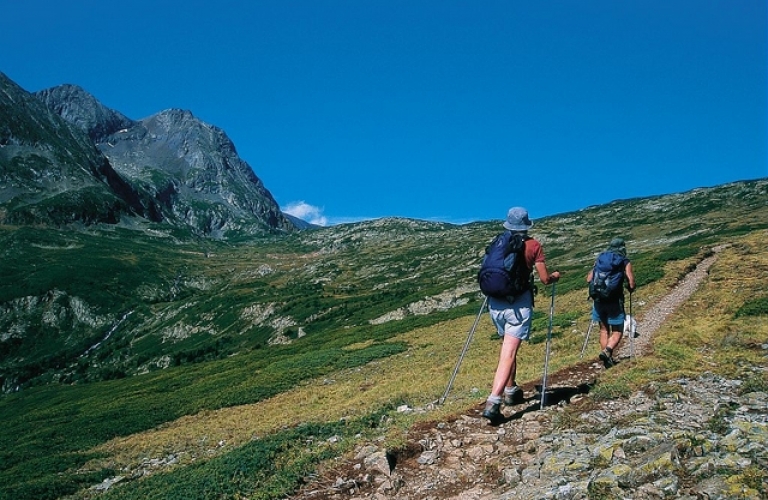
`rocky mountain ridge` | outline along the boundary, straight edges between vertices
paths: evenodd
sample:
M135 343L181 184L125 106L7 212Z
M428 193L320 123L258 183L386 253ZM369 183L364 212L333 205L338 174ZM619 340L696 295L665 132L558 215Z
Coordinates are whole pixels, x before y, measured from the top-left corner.
M0 167L8 180L37 176L38 180L21 189L19 183L5 183L0 198L7 205L4 210L6 222L69 223L118 223L128 218L136 222L159 223L186 230L200 236L220 239L235 235L254 235L295 230L297 226L281 212L275 200L248 164L239 157L233 143L221 129L201 121L185 110L169 109L137 121L106 107L79 86L63 85L30 94L0 73L0 103L5 125L0 131ZM104 198L115 198L113 206L99 209L97 214L90 214L90 204L105 205ZM69 175L84 169L97 177ZM95 204L89 190L97 189L99 202ZM67 193L65 203L60 200L62 193ZM65 168L68 174L55 175Z
M83 132L71 126L37 98L25 92L0 72L0 181L0 221L9 224L69 224L75 222L86 224L102 223L115 224L123 217L148 217L150 211L142 203L140 196L114 169Z

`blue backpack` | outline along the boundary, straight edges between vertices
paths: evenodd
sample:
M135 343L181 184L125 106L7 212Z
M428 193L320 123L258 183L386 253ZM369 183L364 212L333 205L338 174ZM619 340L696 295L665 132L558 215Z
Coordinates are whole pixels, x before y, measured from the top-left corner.
M594 266L593 271L592 279L589 284L589 297L596 301L616 299L622 295L622 288L626 258L618 253L607 251L599 255Z
M487 297L503 298L516 297L531 288L531 272L528 268L525 261L525 241L528 237L520 233L514 233L510 231L506 231L497 236L486 249L486 254L483 259L477 278L481 290Z

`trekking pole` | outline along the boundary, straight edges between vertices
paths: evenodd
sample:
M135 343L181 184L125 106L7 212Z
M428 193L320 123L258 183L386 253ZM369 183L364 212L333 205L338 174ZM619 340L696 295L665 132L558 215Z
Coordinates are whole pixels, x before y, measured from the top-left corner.
M632 291L630 291L629 296L629 315L630 319L629 323L630 345L630 360L634 359L634 340L635 334L634 330L633 325L634 318L632 314Z
M468 349L474 335L477 326L480 320L482 314L487 304L488 300L487 295L471 328L462 351L456 364L445 391L442 396L438 401L438 404L443 404L449 393L459 370L459 368Z
M591 330L594 324L594 322L591 318L590 321L585 339L581 352L580 359L582 359L584 355L588 342Z
M550 310L549 323L546 343L545 354L544 373L542 379L542 386L540 404L540 409L543 409L545 405L545 398L547 386L547 377L551 338L553 321L555 292L555 282L552 285L552 293Z

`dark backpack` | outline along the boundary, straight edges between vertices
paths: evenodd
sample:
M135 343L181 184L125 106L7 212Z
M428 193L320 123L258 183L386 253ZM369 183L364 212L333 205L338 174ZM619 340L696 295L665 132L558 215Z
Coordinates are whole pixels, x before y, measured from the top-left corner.
M615 299L622 295L622 286L624 278L625 259L622 255L607 251L600 254L597 259L593 270L592 279L589 284L589 297L597 301Z
M531 288L530 280L531 274L525 262L525 241L528 237L521 234L507 231L498 235L486 249L486 254L483 259L477 278L481 290L486 296L500 298L515 297Z

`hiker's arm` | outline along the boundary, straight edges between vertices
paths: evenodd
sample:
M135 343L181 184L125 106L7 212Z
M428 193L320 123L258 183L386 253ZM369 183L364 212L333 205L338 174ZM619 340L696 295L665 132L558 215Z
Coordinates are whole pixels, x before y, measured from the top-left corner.
M628 283L628 288L631 294L635 290L636 286L635 285L635 278L633 272L631 263L627 263L625 267L625 275L627 279Z
M542 283L546 285L558 281L560 277L560 273L557 271L550 273L548 271L545 262L536 262L535 267L538 275Z

